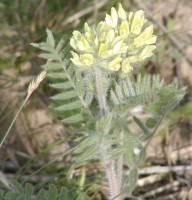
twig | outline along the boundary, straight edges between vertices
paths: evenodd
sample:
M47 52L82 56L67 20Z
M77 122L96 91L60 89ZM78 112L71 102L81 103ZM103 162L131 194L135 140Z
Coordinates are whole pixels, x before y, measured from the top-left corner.
M139 169L139 175L144 175L158 173L168 173L172 172L177 173L184 173L186 171L190 171L192 170L192 166L187 166L181 165L183 166L156 166L148 167L141 169Z
M158 174L154 174L156 175L151 175L140 179L138 180L137 185L138 187L142 187L147 185L154 184L156 182L160 181L162 178L162 176Z
M156 25L168 36L174 46L181 52L188 62L188 63L192 65L192 60L190 56L186 53L185 48L178 40L174 35L169 34L169 32L164 25L159 22L155 20L151 12L147 6L143 3L142 4L141 0L134 0L141 8L145 10L147 14Z
M91 7L89 7L85 9L80 11L66 19L62 24L62 26L68 25L68 24L73 22L78 19L94 11L95 8L99 9L100 8L107 4L108 2L108 0L104 0L100 2Z
M174 162L175 162L181 159L181 160L185 160L185 159L187 160L191 158L192 158L192 146L189 146L182 148L171 152L169 156L169 157L173 163Z
M163 200L168 199L166 200L171 199L178 199L178 198L180 194L180 192L176 192L174 193L162 196L156 199L159 200Z
M158 188L144 194L145 195L139 196L144 199L148 197L155 196L158 194L159 194L165 191L174 190L174 191L178 189L178 186L181 184L177 181L174 181L174 182Z

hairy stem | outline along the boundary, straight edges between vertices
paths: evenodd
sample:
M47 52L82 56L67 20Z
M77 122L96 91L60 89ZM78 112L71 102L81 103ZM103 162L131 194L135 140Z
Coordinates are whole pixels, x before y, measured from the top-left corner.
M104 148L102 148L101 155L103 163L105 167L105 169L107 176L109 186L110 194L110 199L120 200L120 197L115 197L118 196L120 193L120 189L119 191L120 186L118 186L117 178L116 175L116 171L114 165L114 161L110 161L110 163L106 158L108 157L107 152L108 151ZM107 107L106 96L107 92L106 85L104 82L104 77L101 70L98 68L99 69L95 69L96 88L97 94L97 98L99 106L100 113L101 117L107 115Z
M122 182L123 168L123 154L119 156L117 163L117 181L119 189L120 192L121 190ZM123 144L123 135L124 135L121 131L120 134L120 140L122 146Z
M119 188L117 184L117 182L114 166L114 162L111 162L106 165L106 170L108 178L110 190L111 199L120 200L119 197L115 198L113 197L117 197L115 196L119 195L120 191L119 193Z
M106 96L105 85L103 79L104 78L102 74L102 71L99 69L95 69L96 86L97 93L98 97L97 95L99 106L101 116L105 115L107 110Z
M122 174L123 160L123 155L122 155L118 158L117 169L117 179L118 187L119 191L121 191L122 179Z

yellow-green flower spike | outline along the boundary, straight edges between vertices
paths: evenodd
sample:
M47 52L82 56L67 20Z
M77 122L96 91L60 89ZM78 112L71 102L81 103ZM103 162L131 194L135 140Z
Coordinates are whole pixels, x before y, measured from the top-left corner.
M155 44L157 37L153 33L153 26L147 24L147 21L144 16L144 11L140 10L134 13L130 12L128 15L120 3L117 11L113 6L110 13L111 14L107 14L104 21L99 22L99 24L95 26L90 27L86 22L84 28L84 32L74 31L70 43L73 49L71 61L79 67L92 70L91 69L95 67L99 67L106 71L113 72L118 72L125 74L129 74L133 68L134 64L142 61L146 59L152 55L155 48Z

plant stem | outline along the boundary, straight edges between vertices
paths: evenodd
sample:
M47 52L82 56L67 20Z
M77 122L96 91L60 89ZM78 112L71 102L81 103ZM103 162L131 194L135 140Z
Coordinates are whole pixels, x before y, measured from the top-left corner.
M120 200L120 197L118 196L120 192L119 189L118 182L117 184L117 179L114 166L114 161L113 161L109 163L108 163L106 167L106 171L108 176L109 185L110 189L111 199ZM116 197L117 196L119 197Z
M101 152L101 157L103 158L102 160L105 167L105 169L107 176L110 193L110 199L120 200L120 197L118 196L120 193L120 189L119 191L120 186L118 186L117 178L116 175L116 171L114 165L114 161L109 161L106 159L108 156L105 147L102 147ZM107 92L106 85L104 82L104 77L102 71L98 68L96 69L95 70L96 88L98 101L101 118L102 117L106 115L107 115L107 107L106 96ZM119 197L116 197L117 196Z
M121 191L122 179L122 174L123 160L123 156L122 155L118 158L117 169L117 178L118 188L119 186L118 190Z
M102 74L102 71L99 69L95 69L96 86L96 87L98 98L99 107L101 116L104 116L106 114L107 110L106 96L105 93L106 93L105 89L105 85L103 81L103 77L104 78Z
M118 159L117 166L117 176L118 174L117 178L117 182L119 187L119 191L121 191L122 181L123 167L123 155L120 155ZM120 132L120 142L124 143L123 142L123 134L124 133ZM123 145L122 143L121 145Z

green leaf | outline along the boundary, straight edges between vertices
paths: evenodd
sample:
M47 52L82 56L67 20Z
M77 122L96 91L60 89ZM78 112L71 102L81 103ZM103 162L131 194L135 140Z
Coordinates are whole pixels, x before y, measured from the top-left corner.
M157 125L158 121L157 120L153 118L149 118L146 122L146 126L150 128L153 128Z
M72 87L71 82L67 81L65 82L59 83L55 83L49 85L52 87L58 89L68 89Z
M69 91L58 94L52 97L51 98L51 99L56 100L65 100L70 99L76 97L77 97L77 96L76 92L72 90L73 91Z
M44 59L51 60L56 60L56 61L60 60L60 58L58 54L56 53L43 53L38 56Z
M46 195L46 191L43 189L42 189L38 192L37 196L37 200L47 200Z
M129 175L129 179L128 177L129 183L130 188L132 188L132 189L136 186L138 178L138 170L135 168L134 168L130 170Z
M11 191L7 193L6 192L5 199L10 200L15 200L19 195L19 193L11 192Z
M17 191L20 193L24 193L24 189L23 189L22 185L15 180L12 180L12 183L14 187L16 190Z
M119 105L120 103L120 102L117 96L113 90L111 90L111 97L114 104L115 105Z
M82 192L81 191L76 200L88 200L89 198L86 193Z
M47 35L47 43L53 47L55 47L55 41L52 33L48 28L46 29Z
M44 69L49 70L51 71L52 70L63 70L63 64L61 63L50 63L40 66Z
M80 96L84 96L85 91L84 90L84 83L80 72L76 70L76 74L75 72L76 78L76 90L78 95Z
M92 103L94 96L94 94L90 92L87 92L85 96L85 102L87 106L88 104L88 106Z
M31 197L34 190L33 186L31 184L27 183L26 182L25 189L25 195L28 200L30 197Z
M82 106L81 102L78 100L76 100L76 101L62 105L56 108L56 110L62 111L73 110L79 108L83 107Z
M47 200L56 200L57 198L57 191L58 193L56 186L52 184L50 186L49 184L49 189L47 193Z
M66 188L62 188L59 196L59 200L66 200L70 199L69 196L67 188L65 187Z
M67 73L69 76L69 77L73 77L75 72L74 67L72 64L68 66L66 74Z
M135 116L133 116L133 118L137 124L141 129L145 135L150 135L151 134L148 129L140 119Z
M134 150L137 149L141 150L142 148L142 147L137 137L128 130L125 130L125 135L124 133L125 138L124 140L125 154L125 158L127 162L127 164L130 169L135 168L137 160L138 161L139 156L135 154Z
M21 194L22 195L20 195L15 199L18 200L24 200L25 197Z
M56 50L49 44L43 42L41 43L37 44L39 43L31 43L31 45L44 51L46 51L52 53Z
M56 51L59 52L63 49L65 45L67 46L66 42L66 38L64 35L64 37L60 39L59 43L57 44Z
M83 117L82 114L75 114L77 115L73 115L67 118L62 119L62 122L67 123L77 123L83 121Z
M62 73L57 72L59 73L55 72L52 72L54 73L48 73L47 76L48 78L55 79L61 79L66 80L67 78L66 74Z
M123 101L124 97L121 86L120 87L117 83L115 88L117 89L115 89L117 96L121 103Z

